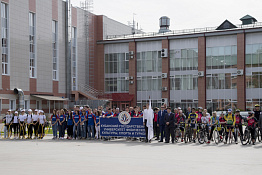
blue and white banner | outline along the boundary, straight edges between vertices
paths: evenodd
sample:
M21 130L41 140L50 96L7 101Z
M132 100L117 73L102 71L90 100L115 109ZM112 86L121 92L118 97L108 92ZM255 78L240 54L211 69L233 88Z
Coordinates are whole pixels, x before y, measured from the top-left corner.
M100 118L100 132L101 136L110 137L140 137L138 138L146 137L145 130L143 123L143 118L131 118L129 114L125 112L121 112L123 113L119 114L118 118Z

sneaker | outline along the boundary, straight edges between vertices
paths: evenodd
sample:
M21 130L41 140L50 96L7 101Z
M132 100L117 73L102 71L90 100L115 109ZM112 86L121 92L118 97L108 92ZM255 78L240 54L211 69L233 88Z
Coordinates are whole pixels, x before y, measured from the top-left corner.
M210 144L210 141L208 141L207 144Z
M183 139L181 139L181 142L183 142Z
M193 142L195 143L196 142L194 138Z
M221 135L220 137L221 141L223 138Z
M253 145L255 145L255 142L253 142Z
M224 144L227 144L227 142L224 142Z

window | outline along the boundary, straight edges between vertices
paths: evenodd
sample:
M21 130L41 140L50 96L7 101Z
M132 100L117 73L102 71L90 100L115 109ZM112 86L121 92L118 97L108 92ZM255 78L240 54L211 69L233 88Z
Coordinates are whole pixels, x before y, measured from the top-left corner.
M35 25L35 14L30 12L29 15L29 41L30 47L29 45L30 57L30 78L36 78L36 59L35 52L36 54L35 35L35 30L36 32Z
M162 78L159 76L154 77L150 76L142 76L144 77L139 77L137 80L137 91L157 91L161 90L162 86Z
M246 75L246 85L247 89L256 88L262 88L262 72L252 72L252 74L250 75Z
M30 109L30 101L29 100L25 100L24 103L24 109L28 109L26 110Z
M10 100L9 103L9 109L14 110L16 110L16 100Z
M197 90L198 88L198 78L197 76L189 75L177 75L172 78L170 78L170 89L173 90Z
M237 46L227 46L223 47L212 47L206 48L206 69L218 69L233 68L237 68Z
M108 92L112 92L110 93L116 92L114 93L119 92L128 92L129 90L129 80L125 80L125 77L119 77L115 78L105 78L105 91Z
M105 73L129 73L129 54L127 53L112 53L108 54L105 54Z
M72 27L72 90L77 90L77 50L76 52L77 48L77 31L76 27Z
M170 71L175 71L192 70L198 70L198 49L192 48L193 49L187 48L189 49L182 49L170 50Z
M41 101L36 101L36 109L41 109Z
M7 75L9 72L9 63L8 46L8 37L9 33L8 24L9 20L8 19L8 5L4 3L1 3L1 19L2 23L1 24L1 28L2 48L2 73L3 75Z
M235 74L227 73L222 73L220 74L215 74L207 75L206 80L206 88L209 89L236 89L237 87L237 76Z
M0 99L0 111L2 111L2 99Z
M160 51L148 51L146 52L138 52L137 55L137 72L162 72L162 61Z
M53 80L58 80L58 61L59 63L58 58L58 52L57 45L58 47L57 40L58 35L57 30L57 21L54 21L53 19L52 24L52 40L53 56Z

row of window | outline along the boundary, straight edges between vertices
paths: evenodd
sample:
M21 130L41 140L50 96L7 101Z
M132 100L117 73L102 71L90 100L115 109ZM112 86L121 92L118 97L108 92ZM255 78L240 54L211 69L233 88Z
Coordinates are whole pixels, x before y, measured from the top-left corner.
M72 27L72 90L77 90L77 51L76 53L77 49L77 45L76 43L77 37L77 29L74 27Z
M9 100L9 109L13 110L17 110L16 107L16 100ZM24 103L24 109L28 110L29 108L30 110L30 100L25 100ZM36 101L36 109L41 109L41 101ZM0 110L2 110L1 104L2 104L1 98L0 100Z
M8 37L9 33L8 24L8 5L4 3L1 3L1 24L2 52L2 74L5 75L9 74L9 64L8 45ZM33 13L29 12L29 53L30 51L29 57L30 55L29 62L29 73L31 78L36 78L37 74L36 67L36 15ZM53 80L58 80L58 67L57 42L57 34L58 30L57 27L57 23L56 21L52 21L52 29L53 39L52 43L53 53Z

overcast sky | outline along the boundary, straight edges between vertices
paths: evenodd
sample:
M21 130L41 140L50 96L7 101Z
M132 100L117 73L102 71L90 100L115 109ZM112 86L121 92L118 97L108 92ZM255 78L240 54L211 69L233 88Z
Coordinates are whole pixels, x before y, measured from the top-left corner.
M135 13L135 19L145 32L157 32L159 28L159 18L162 16L169 16L171 22L170 30L177 30L199 28L219 26L223 21L227 19L234 24L241 24L240 18L248 14L256 18L258 22L262 22L262 0L178 0L109 0L93 0L94 4L94 8L93 12L98 15L104 15L120 22L126 24L133 19L133 13ZM71 3L75 6L80 6L80 2L85 0L71 0Z

